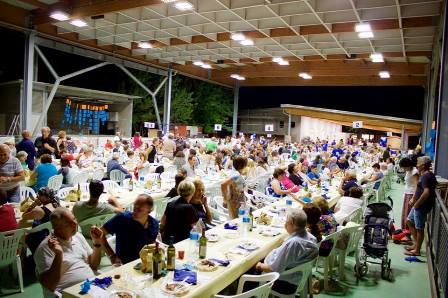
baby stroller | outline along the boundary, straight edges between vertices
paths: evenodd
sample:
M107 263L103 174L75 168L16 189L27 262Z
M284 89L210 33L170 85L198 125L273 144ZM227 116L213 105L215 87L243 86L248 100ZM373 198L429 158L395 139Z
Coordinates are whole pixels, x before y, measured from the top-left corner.
M393 276L391 266L391 261L388 256L388 244L389 236L391 232L390 228L393 221L392 209L387 203L372 203L367 206L364 216L365 220L364 233L364 240L360 254L359 260L355 266L355 274L358 279L366 275L368 270L367 262L368 263L381 265L381 278L392 282ZM381 263L368 259L381 259Z
M403 183L404 183L404 180L406 173L399 165L399 162L397 162L395 166L395 173L397 177L396 183L397 182L398 184Z

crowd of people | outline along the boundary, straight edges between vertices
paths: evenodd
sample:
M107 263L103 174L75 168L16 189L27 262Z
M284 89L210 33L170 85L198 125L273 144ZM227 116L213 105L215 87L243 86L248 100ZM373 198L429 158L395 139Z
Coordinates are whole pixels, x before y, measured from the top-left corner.
M345 224L344 219L363 204L363 185L371 183L378 188L384 176L394 171L394 162L399 160L399 166L406 172L401 229L409 229L413 242L406 249L406 255L420 256L426 217L434 204L436 179L431 170L431 160L425 156L403 157L389 148L361 140L354 142L318 140L312 142L288 143L274 140L239 137L235 138L197 140L176 137L172 134L146 142L138 133L128 141L118 134L103 146L95 148L92 144L76 144L62 130L54 140L49 127L43 127L39 137L33 142L29 131L22 132L23 139L14 146L0 145L0 231L14 230L18 225L11 216L14 211L7 202L20 202L20 185L27 175L38 193L34 205L21 215L24 220L33 220L33 226L51 222L54 232L50 234L28 235L26 240L33 254L39 281L43 286L45 295L52 297L66 287L94 276L94 271L98 268L102 252L109 256L111 263L117 266L137 259L143 246L159 241L166 243L173 237L175 243L187 239L192 228L200 221L208 228L212 227L213 212L209 209L210 198L206 198L204 182L196 175L198 168L205 173L229 171L229 175L220 183L224 206L230 219L238 218L239 211L247 202L246 193L249 180L272 173L266 192L276 198L288 196L300 202L303 208L288 210L285 227L289 235L282 245L269 253L254 269L259 272L284 271L315 257L322 248L320 243L324 237L336 231L338 226ZM111 171L119 170L128 178L138 175L138 170L162 161L166 159L176 167L175 184L167 196L175 199L168 204L160 222L149 214L154 210L154 199L146 194L138 194L130 212L113 196L106 202L98 202L104 191L103 181L94 180L89 183L89 200L75 203L71 211L58 205L59 199L47 186L50 177L62 173L64 186L72 186L73 166L81 169L90 168L98 159L105 170L105 179L109 179ZM335 176L342 177L336 187L341 196L334 208L330 208L324 196L314 197L310 203L300 201L298 192L311 186L320 187L330 186ZM111 219L101 227L93 226L90 231L77 232L78 223L95 216L111 213ZM297 278L289 276L276 282L275 288L287 294L295 292ZM135 162L135 171L130 171L122 165L128 161ZM111 245L107 240L107 234L116 236L115 245ZM358 173L366 172L360 179ZM54 159L60 161L56 167ZM91 241L91 247L85 238Z

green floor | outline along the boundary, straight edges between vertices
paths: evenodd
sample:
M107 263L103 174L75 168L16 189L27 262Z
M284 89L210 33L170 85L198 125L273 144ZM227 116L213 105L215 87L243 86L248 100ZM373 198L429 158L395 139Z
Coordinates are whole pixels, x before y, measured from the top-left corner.
M346 282L340 282L336 281L331 283L332 289L331 293L323 293L314 296L325 298L337 296L352 297L361 297L365 298L374 297L382 297L386 298L390 297L419 298L430 297L430 289L427 266L427 263L411 263L404 261L403 246L397 245L390 242L390 255L395 281L391 282L382 280L380 276L380 266L376 265L370 265L368 275L357 283L353 273L353 259L348 257L346 268ZM36 281L32 272L27 272L24 277L25 281L25 292L18 294L8 294L14 289L4 289L8 285L14 285L11 276L8 272L0 272L0 297L35 298L42 297L41 287ZM394 183L389 194L394 199L394 214L396 222L400 225L401 217L402 195L402 185ZM426 257L419 258L426 262Z

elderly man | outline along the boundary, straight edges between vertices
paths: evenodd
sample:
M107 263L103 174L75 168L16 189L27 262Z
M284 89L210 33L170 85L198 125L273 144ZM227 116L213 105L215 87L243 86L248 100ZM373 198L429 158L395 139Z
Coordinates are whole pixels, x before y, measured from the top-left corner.
M56 153L57 149L57 144L55 140L50 136L51 131L49 127L42 127L41 132L42 136L41 136L37 138L36 139L34 144L37 149L37 157L39 157L44 154L48 154L51 155Z
M33 142L31 140L31 132L25 129L22 133L22 138L23 138L16 146L16 151L18 152L23 151L27 153L28 155L27 154L26 165L27 163L29 169L32 170L34 169L35 160L34 160L36 156L36 149Z
M174 136L172 133L168 133L168 138L163 141L163 145L162 149L163 153L163 156L169 158L169 159L173 159L174 157L174 153L176 150L176 144L174 140Z
M353 170L347 170L345 173L344 177L342 180L338 190L340 194L344 196L348 196L349 194L349 190L353 187L358 187L357 178L356 172Z
M409 204L412 208L407 219L407 224L411 232L415 244L406 248L405 255L419 256L422 243L424 239L424 231L427 215L433 207L436 195L435 191L437 184L437 180L433 172L430 171L431 165L431 159L427 156L422 156L417 158L417 166L420 176L414 195L409 202Z
M0 190L5 191L7 195L7 202L20 202L20 195L19 182L24 181L25 177L24 171L18 159L11 156L11 154L9 146L1 143L0 148Z
M285 271L301 264L312 260L318 256L318 247L316 244L316 238L306 231L307 217L304 211L299 209L290 209L287 214L287 219L285 224L285 228L289 235L282 245L269 253L265 258L264 262L260 262L256 265L255 269L262 272L270 272L274 271L280 273L280 278L274 284L273 289L280 293L288 295L295 293L297 288L297 281L300 273L296 273L288 275L281 275Z
M112 156L112 159L108 161L107 166L107 177L110 178L110 172L114 170L118 170L125 174L125 178L131 178L131 176L127 170L119 163L120 153L116 152L114 152Z
M34 259L39 282L42 284L44 297L55 297L65 288L94 277L94 272L99 266L101 259L101 250L103 242L102 232L100 228L93 226L90 232L94 248L92 249L88 244L86 240L77 230L78 224L73 214L65 208L59 207L54 210L50 218L54 232L47 237L39 246L34 255Z

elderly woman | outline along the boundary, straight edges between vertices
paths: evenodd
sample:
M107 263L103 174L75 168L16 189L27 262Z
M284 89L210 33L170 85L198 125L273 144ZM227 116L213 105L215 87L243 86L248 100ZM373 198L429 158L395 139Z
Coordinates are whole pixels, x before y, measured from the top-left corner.
M288 189L282 182L283 180L286 176L286 172L284 169L280 168L276 168L274 171L273 176L269 190L269 194L274 197L283 197L292 193L293 189L292 188Z
M24 151L20 151L16 154L16 158L20 161L21 167L22 165L23 170L29 170L27 162L26 162L28 155L29 154Z
M192 198L190 202L196 210L198 218L203 220L202 221L207 224L211 224L212 218L212 214L208 206L207 198L205 195L205 187L203 182L199 179L195 179L193 182L195 187L195 191Z
M32 187L36 191L43 187L47 187L49 178L55 175L57 175L57 170L56 166L52 163L52 157L48 154L43 154L40 158L40 163L35 169L33 173L31 174L30 179L32 180L36 180L36 184Z
M224 181L221 185L221 190L223 195L223 199L224 207L225 205L228 209L230 219L238 218L238 210L243 202L246 200L244 192L246 187L246 182L243 176L243 172L247 165L247 158L239 156L236 156L233 162L233 166L236 172L232 177Z
M349 190L353 187L357 187L358 185L357 181L356 172L353 170L347 170L345 173L344 177L342 180L338 190L340 194L344 196L348 196L349 194Z
M290 209L287 214L285 228L290 236L283 242L281 246L271 251L262 262L257 263L256 270L263 272L277 272L281 274L289 269L293 268L301 264L312 260L316 258L318 254L318 247L316 244L316 238L306 230L307 221L307 217L303 210L296 209ZM272 289L278 292L286 295L290 295L295 293L297 289L297 282L301 273L299 272L289 275L280 275L280 277L274 284Z
M56 143L57 147L57 149L56 153L58 158L61 158L60 154L62 154L59 152L67 150L67 143L66 132L62 130L58 132L58 138Z
M91 147L86 145L83 149L83 154L81 155L80 156L78 160L78 167L81 169L91 167L94 159L93 150Z
M191 204L191 200L195 192L195 188L194 183L188 180L183 180L178 187L178 192L180 196L177 200L169 203L168 204L160 223L160 229L162 233L162 238L164 243L168 243L172 235L174 238L174 242L176 243L189 238L190 231L199 219L195 207Z

